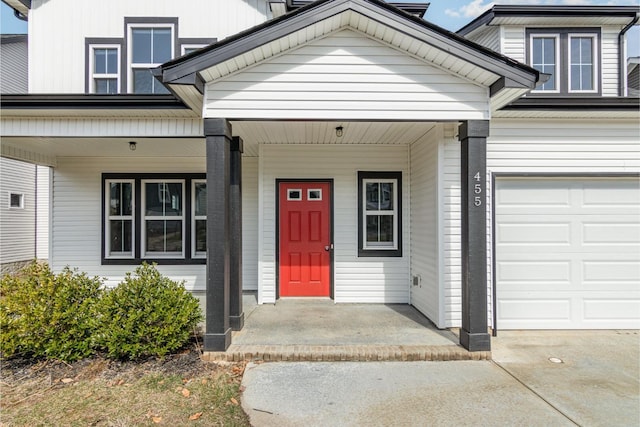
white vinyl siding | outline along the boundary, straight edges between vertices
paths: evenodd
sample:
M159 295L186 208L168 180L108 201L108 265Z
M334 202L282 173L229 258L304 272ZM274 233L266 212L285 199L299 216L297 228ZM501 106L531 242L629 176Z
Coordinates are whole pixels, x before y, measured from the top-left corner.
M36 165L2 157L0 161L0 264L31 260L36 258L36 208L35 204L36 190ZM10 194L22 195L22 208L10 208Z
M133 270L135 266L117 265L101 265L101 245L102 173L204 173L206 165L204 157L126 158L121 157L83 158L59 158L53 176L53 203L52 244L53 250L50 263L57 272L67 265L78 268L89 274L107 278L107 284L113 286L123 279L125 272ZM255 178L257 171L246 164L257 163L256 158L243 163L243 208L254 213L243 215L244 247L243 282L247 289L255 289L257 284L256 267L257 247L251 244L252 239L257 241L257 224L257 196ZM205 265L161 265L157 268L163 273L176 280L185 280L187 289L197 294L204 291L206 287L205 274Z
M36 216L37 226L36 224L37 252L37 258L43 260L48 260L49 255L50 209L50 194L51 188L50 184L51 174L51 168L37 165L37 188L36 207L37 211Z
M403 179L403 239L404 245L402 257L358 257L358 212L357 203L358 185L357 172L365 170L386 171L401 171L405 177L408 170L408 145L394 146L352 145L333 146L289 145L262 145L261 150L261 207L260 239L262 243L260 257L260 303L270 303L275 301L276 293L275 179L280 178L303 179L334 179L334 294L336 303L409 303L409 230L408 179Z
M128 172L145 173L202 173L205 168L204 159L175 157L171 158L58 158L58 167L54 170L52 239L53 251L50 263L56 272L67 265L76 267L92 276L107 277L107 285L115 285L124 278L125 272L132 271L136 266L110 265L101 265L102 201L102 173L124 173ZM186 280L185 286L189 290L205 290L205 265L159 265L158 270L175 280Z
M259 162L257 157L242 157L242 228L242 246L243 268L242 273L244 290L258 290L258 233L259 225L258 202L259 198L258 193L258 170Z
M0 45L0 57L3 59L0 62L0 76L3 76L0 80L0 94L10 94L27 93L28 89L28 47L26 35L17 35L10 39L7 36Z
M499 53L501 48L500 43L501 42L500 35L500 27L496 26L489 26L467 38L476 43L486 47Z
M490 114L486 88L472 83L351 30L343 30L209 84L206 87L204 117L250 118L335 119L384 119L421 120L488 119Z
M501 53L512 58L513 59L523 63L526 63L525 32L525 28L522 26L503 26L501 29L502 38L501 39Z
M601 52L598 57L601 61L601 74L602 96L618 96L619 92L619 56L618 35L621 29L618 27L604 26L601 31Z
M442 327L441 296L443 295L440 264L442 249L440 245L441 231L439 225L439 207L442 201L438 182L439 176L440 148L443 137L442 125L437 125L423 138L410 146L411 169L410 176L411 200L411 210L410 214L411 222L411 277L417 277L417 283L412 282L411 291L411 304L433 321L438 327Z
M44 0L33 0L29 15L29 57L30 61L29 86L31 93L84 93L85 71L84 45L86 37L115 38L124 38L124 17L175 17L179 18L177 38L216 38L220 40L246 29L262 23L271 17L268 0L222 1L196 0L187 4L170 0L112 0L100 2L88 2L80 0L70 0L61 4ZM60 52L50 46L65 46L66 51L76 53L66 56L64 61L60 61Z

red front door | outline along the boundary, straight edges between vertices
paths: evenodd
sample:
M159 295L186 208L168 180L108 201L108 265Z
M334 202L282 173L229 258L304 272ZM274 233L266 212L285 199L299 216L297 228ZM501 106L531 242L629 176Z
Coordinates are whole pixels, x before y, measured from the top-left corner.
M315 296L328 297L330 293L330 262L332 249L330 215L331 186L329 182L279 182L279 270L280 296Z

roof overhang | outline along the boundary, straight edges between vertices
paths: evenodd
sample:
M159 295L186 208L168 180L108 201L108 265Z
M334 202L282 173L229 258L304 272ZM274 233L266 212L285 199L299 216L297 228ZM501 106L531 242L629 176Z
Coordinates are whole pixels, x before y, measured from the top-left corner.
M28 13L31 8L31 0L2 0L3 2L24 16L28 16Z
M458 35L469 36L487 26L510 25L552 25L570 26L575 25L617 25L624 26L633 21L640 12L640 7L634 6L569 6L519 5L496 5L457 31Z
M0 96L0 107L3 117L129 117L175 117L191 118L199 116L172 95L106 95L84 94L24 94L10 95Z
M494 117L505 118L601 118L624 119L640 119L640 99L630 97L586 97L582 98L570 97L537 97L529 96L520 99L504 107L493 115Z
M491 88L491 106L494 111L534 88L541 76L535 69L474 43L464 38L379 0L319 0L282 16L228 38L192 54L167 62L157 69L155 75L175 94L195 111L201 112L205 84L217 80L309 42L345 28L353 29L434 65L450 70L464 78ZM456 67L445 66L456 61Z

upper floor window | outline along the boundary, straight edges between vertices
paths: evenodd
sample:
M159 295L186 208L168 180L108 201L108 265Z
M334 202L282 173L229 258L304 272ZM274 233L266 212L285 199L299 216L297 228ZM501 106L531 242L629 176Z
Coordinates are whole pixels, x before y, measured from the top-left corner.
M595 36L575 36L569 35L569 56L570 60L569 81L569 85L570 91L593 91L595 88L595 75L594 71L595 67L594 55L595 41Z
M165 94L169 93L165 86L154 77L151 70L179 55L185 55L215 42L217 38L179 38L179 20L175 17L124 17L124 37L120 38L85 38L85 92L90 93L116 94L121 93L154 94Z
M542 73L552 75L549 79L535 89L532 93L576 94L580 93L595 94L600 92L599 79L598 46L600 37L600 30L580 28L576 29L546 29L527 30L528 48L528 61L531 66Z
M92 84L91 93L114 94L119 92L120 77L119 72L119 56L120 47L115 45L91 45L91 78Z
M129 26L130 34L129 58L130 70L130 92L146 94L154 94L169 93L167 89L157 80L155 79L150 70L172 59L174 55L174 30L173 26L155 26L152 24L133 24Z

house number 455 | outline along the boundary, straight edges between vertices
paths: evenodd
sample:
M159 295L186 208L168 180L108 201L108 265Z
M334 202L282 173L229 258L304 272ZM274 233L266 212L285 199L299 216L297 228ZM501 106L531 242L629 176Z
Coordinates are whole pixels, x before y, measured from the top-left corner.
M482 205L482 196L481 198L482 191L481 176L479 172L477 172L474 176L475 183L474 184L474 204L477 208L478 207Z

